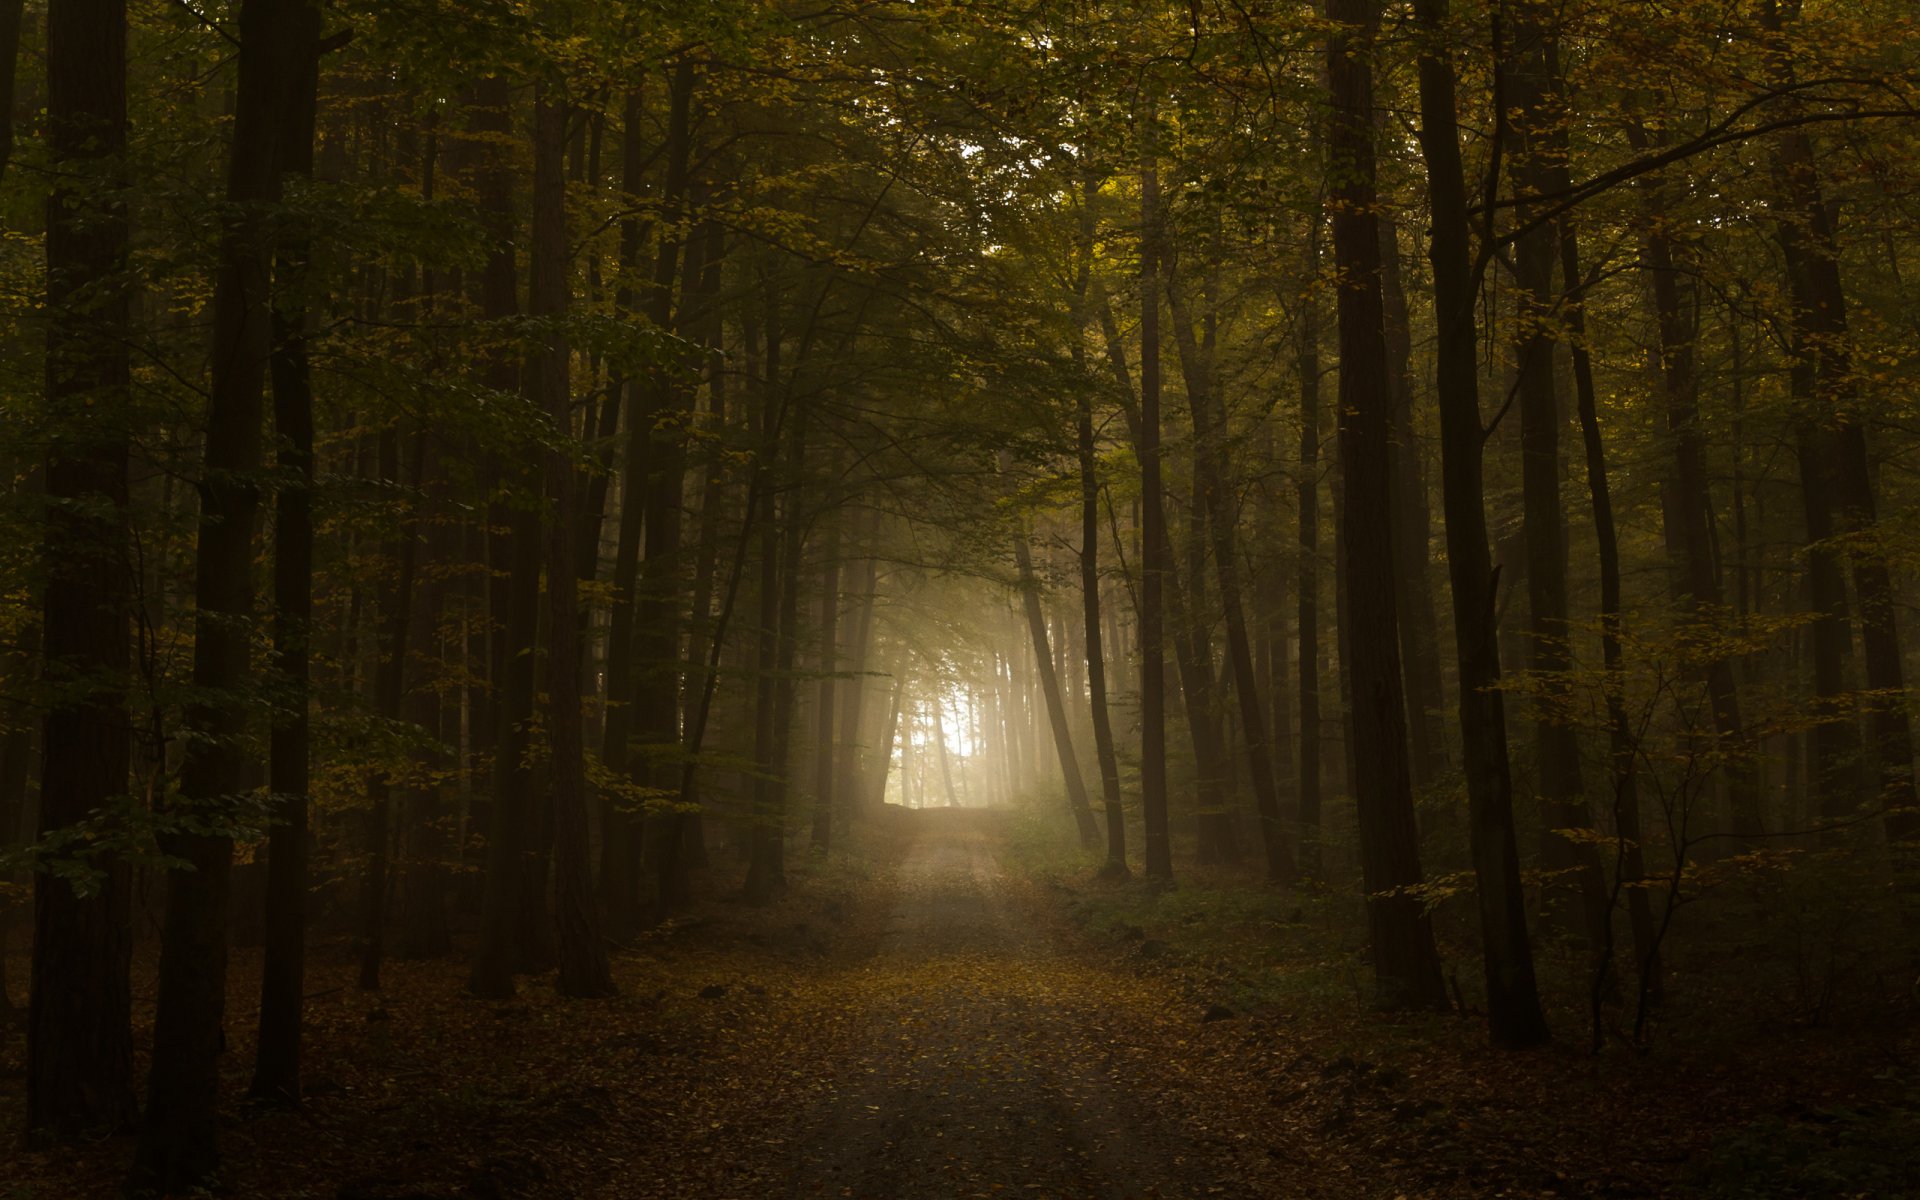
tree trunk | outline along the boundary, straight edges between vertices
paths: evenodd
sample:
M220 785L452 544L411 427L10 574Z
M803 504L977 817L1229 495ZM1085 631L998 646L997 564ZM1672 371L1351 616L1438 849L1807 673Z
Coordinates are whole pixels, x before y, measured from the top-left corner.
M1597 546L1601 593L1600 611L1616 847L1616 890L1625 891L1642 995L1657 1000L1662 993L1656 939L1648 891L1639 883L1646 878L1644 844L1636 778L1636 741L1625 705L1621 637L1623 630L1619 549L1585 326L1584 294L1575 228L1564 221L1561 232L1563 284L1568 300L1566 314ZM1611 954L1601 964L1610 968Z
M1099 487L1096 473L1092 397L1084 387L1078 394L1076 441L1081 488L1082 540L1080 562L1087 670L1093 736L1102 786L1107 838L1107 861L1103 872L1112 877L1125 878L1128 874L1125 821L1117 757L1108 709L1105 655L1102 639L1099 567Z
M602 742L602 763L614 779L627 774L633 721L634 631L642 526L644 517L647 448L650 428L633 399L629 401L607 650L607 703ZM642 825L639 814L615 789L607 789L600 797L602 828L599 876L610 932L621 937L632 931L639 915L638 868ZM644 183L644 157L640 133L645 117L640 90L634 87L626 93L623 126L623 190L637 197ZM620 255L622 284L616 293L616 310L631 312L635 297L625 281L637 270L642 234L640 218L628 215L621 223ZM637 390L638 384L629 380L624 385Z
M1301 874L1310 880L1322 877L1321 818L1322 789L1320 695L1319 559L1320 327L1317 282L1320 271L1320 215L1311 213L1306 241L1305 283L1298 324L1296 358L1300 403L1299 471L1297 489L1298 552L1297 583L1299 754L1296 804Z
M281 480L274 511L274 656L289 693L290 710L274 722L269 741L269 788L275 798L276 819L270 831L261 996L254 1072L249 1091L257 1099L296 1104L299 1100L304 991L306 899L309 887L310 632L312 609L314 443L313 402L306 341L306 283L311 240L304 230L282 238L274 274L289 299L276 303L270 368ZM317 99L319 11L301 3L291 17L295 72L275 149L283 175L311 175Z
M301 74L289 51L300 24L289 19L296 6L243 0L237 22L241 46L226 195L231 209L222 227L214 299L214 335L195 577L194 699L183 712L187 746L175 791L162 814L161 850L183 865L169 870L157 988L149 1103L130 1179L130 1190L177 1191L202 1184L217 1166L217 1111L227 963L226 928L235 796L246 790L247 760L244 738L250 706L254 530L261 454L264 381L271 349L269 209L281 194L274 145L287 83Z
M1209 530L1228 638L1228 663L1238 705L1270 881L1291 884L1296 866L1279 805L1250 638L1240 592L1236 505L1229 491L1231 477L1226 449L1226 412L1213 376L1211 329L1204 341L1197 341L1183 303L1169 252L1168 292L1176 344L1188 390L1189 409L1195 436L1195 484L1204 513L1195 512L1196 542L1202 523ZM1222 814L1212 838L1214 857L1227 861L1236 856L1228 814Z
M1566 676L1572 664L1567 589L1567 552L1561 492L1560 410L1554 356L1558 336L1554 277L1560 252L1557 221L1542 221L1515 239L1517 399L1521 421L1523 497L1529 607L1529 665L1540 691L1534 721L1537 785L1542 813L1542 862L1549 870L1570 875L1568 888L1549 888L1544 903L1551 913L1556 900L1577 905L1577 925L1594 953L1607 941L1607 890L1595 842L1568 838L1561 830L1591 832L1592 820L1581 777L1579 739L1567 710L1572 695ZM1537 0L1507 0L1513 12L1504 52L1508 103L1516 109L1509 135L1509 174L1517 194L1557 194L1569 188L1565 105L1557 87L1557 51L1549 22L1556 18L1535 8ZM1514 219L1525 223L1537 216L1534 205L1518 207Z
M830 844L836 773L834 726L839 644L840 570L840 538L838 513L825 514L828 527L821 582L821 674L818 683L814 716L816 721L813 811L811 846L824 852Z
M125 0L66 0L48 10L48 152L56 186L48 201L45 249L47 294L46 405L50 433L46 453L47 524L43 551L46 574L42 632L44 681L58 689L44 717L38 838L60 837L130 805L131 731L124 689L131 665L128 502L130 407L128 223L122 200L127 137ZM98 874L97 885L81 896L71 880L41 870L34 880L35 916L27 1049L27 1130L63 1135L125 1125L134 1118L130 971L132 871L126 861L111 853L79 864Z
M1436 313L1441 314L1437 343L1437 399L1441 416L1443 496L1457 653L1464 764L1469 796L1471 843L1484 954L1490 1035L1495 1044L1513 1049L1539 1045L1549 1037L1536 986L1514 830L1510 772L1500 680L1496 611L1498 575L1491 562L1485 522L1482 453L1485 433L1479 408L1475 310L1478 274L1472 259L1467 195L1458 137L1455 76L1448 37L1448 0L1416 0L1415 14L1425 39L1419 58L1420 140L1427 170L1432 219L1430 252Z
M493 769L486 844L480 938L467 988L485 999L511 996L518 953L516 927L525 870L524 856L527 826L526 723L531 717L534 636L538 617L538 517L498 496L489 503L489 608L495 628L490 647ZM489 253L482 280L482 311L489 320L506 320L518 312L511 167L496 143L511 131L510 90L504 79L490 78L478 85L473 125L475 132L497 139L476 183L488 225ZM498 392L518 387L518 366L502 353L488 366L487 381ZM494 487L498 490L525 486L525 475L501 453L494 457Z
M1723 597L1710 526L1711 501L1705 457L1705 435L1699 424L1694 274L1680 259L1686 253L1670 229L1662 173L1650 173L1641 180L1648 215L1643 235L1643 262L1650 273L1665 396L1667 424L1673 443L1673 474L1663 485L1663 526L1668 553L1676 568L1671 588L1680 607L1700 624L1712 624ZM1763 833L1756 777L1747 746L1740 699L1732 661L1723 655L1713 658L1704 669L1717 739L1727 762L1726 775L1732 811L1732 833L1746 839ZM1648 139L1636 132L1633 141L1644 150Z
M1140 254L1141 292L1141 409L1137 453L1140 461L1143 539L1139 617L1141 653L1141 777L1145 871L1149 878L1170 880L1173 876L1166 778L1165 737L1165 689L1163 587L1171 565L1165 519L1161 465L1158 244L1159 204L1157 169L1150 140L1141 169L1141 210L1143 242ZM1156 118L1150 106L1145 121L1150 127Z
M1413 420L1414 385L1411 358L1411 324L1402 276L1398 234L1390 207L1379 211L1382 286L1392 403L1389 485L1393 516L1399 626L1407 695L1415 795L1425 792L1448 767L1443 714L1446 706L1440 661L1435 599L1431 577L1431 523L1425 458Z
M573 999L614 994L589 856L576 548L576 479L572 456L557 445L546 452L546 487L552 510L546 537L549 644L546 657L548 767L555 842L558 992ZM529 315L559 323L566 315L568 295L568 239L563 155L568 111L539 87L535 104L532 237L529 290ZM552 328L530 369L530 399L548 415L558 444L570 439L569 348L564 333Z
M1350 611L1358 829L1375 979L1375 1003L1381 1007L1445 1009L1449 1007L1425 900L1417 891L1423 882L1411 788L1397 623L1390 486L1390 414L1392 406L1385 339L1373 137L1371 56L1379 21L1379 0L1328 0L1328 18L1339 25L1328 41L1327 59L1333 110L1328 148L1333 190L1333 241L1339 278L1340 408L1339 437L1345 490L1342 532Z
M1023 606L1049 723L1070 806L1082 847L1092 847L1098 843L1099 835L1072 742L1064 700L1050 647L1038 584L1026 539L1024 533L1015 537L1014 546ZM937 694L933 700L937 721L941 701Z

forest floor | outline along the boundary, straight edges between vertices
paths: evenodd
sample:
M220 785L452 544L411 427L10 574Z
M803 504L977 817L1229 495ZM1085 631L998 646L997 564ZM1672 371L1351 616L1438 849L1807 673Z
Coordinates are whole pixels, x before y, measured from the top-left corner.
M792 889L763 909L720 894L616 956L619 998L566 1002L532 980L508 1003L469 1000L458 962L391 963L382 993L358 993L344 949L321 946L311 974L308 1098L298 1113L245 1106L258 953L237 953L230 1007L224 1192L232 1195L363 1200L534 1197L1021 1197L1898 1196L1912 1193L1920 1126L1912 1029L1805 1032L1748 1053L1590 1057L1571 1043L1526 1055L1491 1056L1477 1020L1385 1016L1247 983L1259 966L1201 930L1234 924L1229 913L1205 923L1146 887L1031 871L1009 847L1004 823L982 813L900 813L857 854L797 859ZM0 1200L111 1196L132 1150L126 1135L45 1151L8 1150L0 1168ZM18 1129L21 1040L17 1027L0 1038L0 1124ZM1287 929L1256 930L1284 969ZM150 964L141 964L135 1005L151 1006Z

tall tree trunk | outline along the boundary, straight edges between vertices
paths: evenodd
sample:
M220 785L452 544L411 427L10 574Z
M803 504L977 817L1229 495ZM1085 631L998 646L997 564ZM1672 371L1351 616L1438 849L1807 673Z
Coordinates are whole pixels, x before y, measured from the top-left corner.
M1102 637L1099 565L1099 486L1096 471L1092 399L1090 391L1082 388L1077 399L1076 443L1081 487L1082 542L1080 560L1084 637L1093 735L1102 786L1107 838L1107 861L1103 872L1111 877L1124 878L1129 874L1126 853L1126 832L1118 764L1107 701L1106 666Z
M1673 473L1663 484L1663 526L1668 552L1676 569L1671 586L1680 608L1702 625L1713 623L1723 596L1710 528L1711 501L1707 470L1705 436L1699 423L1695 278L1689 265L1681 261L1687 251L1672 231L1663 172L1641 177L1647 217L1643 235L1643 261L1650 274L1669 431L1673 438ZM1721 655L1707 663L1705 674L1717 739L1728 763L1726 775L1734 835L1745 838L1763 833L1756 774L1748 752L1741 702L1732 661ZM1638 149L1647 148L1647 138L1636 130L1633 139Z
M546 452L546 489L553 510L547 528L548 649L546 654L548 775L555 830L558 990L563 997L607 997L615 991L609 968L589 856L576 546L576 481L572 455L561 448L571 436L568 341L561 331L550 327L530 371L530 399L548 415L556 445ZM535 104L532 239L529 290L529 315L557 323L566 317L568 297L568 244L563 154L569 110L539 87Z
M1236 504L1229 492L1231 477L1226 447L1226 412L1213 376L1211 328L1204 340L1196 339L1179 289L1169 250L1168 293L1177 350L1187 385L1189 408L1195 436L1195 484L1204 513L1195 513L1196 541L1202 522L1210 534L1228 639L1228 663L1237 700L1270 881L1290 884L1295 874L1294 857L1279 806L1251 642L1240 594ZM1231 829L1216 830L1212 838L1217 858L1233 857ZM1231 826L1224 813L1219 824Z
M891 770L894 746L897 740L904 695L904 676L896 676L889 712L880 745L872 794L872 805L877 810L885 803L888 777Z
M48 11L48 152L56 186L47 203L46 276L49 321L46 346L47 512L42 640L45 683L55 689L43 723L38 838L59 837L94 821L114 822L115 810L127 805L132 742L125 687L131 665L128 500L130 413L128 221L123 201L127 142L125 0L67 0ZM126 1125L133 1117L130 967L132 871L123 858L110 854L80 862L99 877L83 895L69 878L37 872L27 1052L27 1130L59 1134ZM10 87L0 101L12 106Z
M1568 220L1561 229L1562 282L1568 299L1566 315L1597 547L1601 594L1600 614L1616 846L1616 891L1625 891L1642 996L1657 1001L1662 993L1653 918L1647 889L1639 884L1646 878L1644 847L1636 774L1636 740L1625 705L1621 642L1623 626L1619 548L1585 325L1584 289L1574 225ZM1603 969L1611 967L1610 953L1600 961ZM1611 920L1605 929L1610 938Z
M1389 448L1391 397L1385 339L1373 137L1371 56L1379 21L1379 0L1328 0L1328 18L1338 26L1328 41L1327 59L1333 110L1328 147L1333 190L1333 241L1339 278L1340 408L1339 436L1345 490L1343 567L1349 579L1358 832L1375 975L1375 1003L1383 1007L1446 1009L1448 1003L1425 901L1417 892L1423 882L1408 758L1396 609Z
M1082 847L1092 847L1099 842L1099 830L1094 818L1072 741L1064 699L1050 646L1039 589L1024 531L1015 537L1014 545L1022 604L1050 727L1070 806ZM933 701L937 720L941 701L937 694Z
M836 773L834 724L839 644L840 570L841 543L838 512L824 514L828 526L821 580L821 672L817 690L814 716L816 725L811 845L824 852L830 842Z
M1484 954L1490 1035L1495 1044L1513 1049L1538 1045L1549 1037L1534 974L1514 830L1510 768L1502 700L1496 614L1497 573L1491 562L1485 523L1482 452L1486 434L1479 408L1476 313L1477 272L1472 259L1467 191L1459 144L1455 76L1448 34L1448 0L1416 0L1415 12L1424 40L1419 58L1420 140L1427 170L1432 219L1430 252L1435 306L1440 322L1437 344L1437 399L1441 418L1443 496L1457 653L1464 764L1469 796L1471 845Z
M860 605L851 647L850 677L842 683L840 729L836 791L843 800L843 810L850 816L861 813L866 808L868 798L865 782L868 748L861 744L867 683L866 674L872 644L878 568L876 558L867 557L859 591Z
M314 445L313 399L306 341L308 265L312 240L304 230L282 236L275 267L277 290L270 368L280 481L274 510L274 656L288 692L289 711L274 722L269 741L269 788L275 798L276 819L270 831L261 996L254 1072L249 1091L254 1098L295 1104L300 1098L307 892L309 888L310 647L312 604ZM283 176L311 176L317 102L319 11L314 5L298 4L291 18L295 72L275 148Z
M669 758L680 742L681 541L684 500L686 387L669 366L648 372L636 417L647 429L643 558L635 618L634 648L637 661L632 716L637 758L628 760L635 781L665 788L677 773ZM695 75L691 62L683 59L675 68L670 91L666 192L669 215L681 216L687 188ZM695 250L702 243L688 237L686 273L680 273L682 245L662 229L647 313L658 329L673 328L675 279L697 280L699 271ZM659 822L673 829L676 841L655 846L662 904L678 906L689 856L680 842L697 824L697 814L676 811Z
M1141 170L1141 212L1143 237L1140 255L1141 293L1141 412L1137 449L1141 472L1143 542L1140 597L1141 694L1141 777L1145 873L1151 879L1173 878L1165 758L1165 688L1163 589L1172 562L1165 521L1161 465L1158 243L1160 208L1155 152L1150 135ZM1144 120L1149 127L1157 119L1150 106Z
M236 796L246 790L248 764L244 739L250 705L254 530L261 454L264 381L271 349L271 310L268 287L273 207L281 195L274 146L287 82L301 73L288 52L300 25L289 19L295 6L243 0L238 17L239 53L237 94L214 301L214 336L195 576L194 699L183 712L187 747L176 787L162 814L161 850L182 864L169 870L158 979L148 1107L130 1179L131 1190L176 1191L203 1184L217 1165L217 1106L227 967L226 925Z
M1306 241L1305 284L1298 323L1296 357L1300 404L1299 464L1297 490L1297 588L1299 752L1296 806L1301 874L1310 879L1319 879L1322 871L1321 849L1322 755L1320 705L1319 545L1320 407L1320 326L1317 282L1320 271L1320 215L1310 214Z
M1414 423L1414 383L1411 358L1411 321L1402 277L1399 238L1390 207L1379 211L1382 283L1390 386L1392 399L1389 488L1394 522L1393 552L1396 566L1398 614L1407 696L1414 787L1417 795L1429 788L1446 769L1444 680L1440 664L1436 609L1431 573L1431 523L1425 458ZM1376 108L1376 130L1381 129L1380 110Z
M1577 907L1577 924L1595 953L1607 940L1608 902L1596 843L1561 831L1591 832L1592 820L1581 777L1579 736L1569 717L1571 655L1564 514L1561 499L1561 413L1554 359L1558 337L1554 277L1559 256L1558 222L1541 220L1515 240L1517 397L1521 423L1523 500L1529 606L1529 666L1540 690L1534 721L1537 787L1542 813L1542 862L1552 871L1570 874L1570 894L1558 898ZM1569 188L1565 103L1558 90L1553 14L1538 8L1539 0L1506 0L1510 13L1509 35L1501 53L1508 103L1516 110L1509 131L1509 176L1519 194L1558 194ZM1514 212L1517 222L1534 221L1536 206L1522 205ZM1554 907L1551 888L1546 906Z
M744 894L751 903L765 903L784 887L784 789L778 777L786 765L781 757L784 742L779 729L779 662L781 650L782 529L769 497L767 517L759 532L759 620L757 629L753 802L750 863ZM780 393L781 339L776 298L769 292L765 384L758 419L762 477L770 481L776 444L773 432ZM798 528L790 492L785 521ZM804 427L796 430L794 440L804 448Z
M533 648L538 617L539 519L524 506L512 504L504 493L526 486L525 474L504 454L496 452L488 516L489 608L495 628L489 649L491 690L493 765L486 844L480 937L467 988L484 999L511 996L518 951L516 930L525 870L528 780L525 765L534 675ZM490 245L480 290L484 317L503 321L519 312L511 166L499 146L511 129L511 92L505 79L489 78L478 85L472 127L492 139L488 162L476 180ZM506 353L498 352L486 371L488 385L503 394L518 388L519 367Z
M607 706L603 729L602 762L615 779L628 772L634 705L634 630L642 528L645 510L647 450L651 427L633 400L629 401L607 650ZM621 937L632 931L639 915L638 870L642 822L630 803L611 787L600 795L601 820L600 881L610 932ZM643 184L645 163L641 133L645 117L641 92L636 86L626 93L623 123L623 188L629 197L637 197ZM643 225L636 215L622 219L620 240L621 284L614 299L617 311L631 312L635 295L626 281L638 268ZM623 386L637 390L637 382L624 381Z
M1872 739L1880 786L1878 795L1892 852L1896 883L1905 891L1920 887L1920 817L1914 769L1914 739L1907 705L1903 649L1897 622L1898 598L1884 548L1876 536L1878 505L1853 361L1846 298L1835 241L1832 213L1825 200L1810 138L1802 129L1782 134L1776 144L1776 173L1783 193L1779 235L1787 265L1794 312L1796 399L1807 382L1812 383L1811 409L1802 423L1817 423L1825 435L1819 448L1832 494L1831 517L1837 534L1845 535L1856 595L1870 704ZM1781 14L1770 3L1765 13L1770 27L1778 28ZM1787 16L1798 20L1799 0L1788 0ZM1813 380L1801 378L1807 358L1814 359Z
M412 469L402 474L399 432L391 427L380 432L379 467L382 488L391 496L406 496L404 511L396 516L396 530L386 549L388 580L378 603L379 643L374 674L373 701L376 718L395 723L401 716L414 603L420 495L424 487L426 433L412 435ZM368 770L366 783L369 807L364 820L367 865L362 880L358 986L363 990L378 990L383 959L387 911L389 848L392 834L393 773L389 766L378 763Z
M24 14L24 0L0 0L0 180L4 177L13 155L15 136L13 115L18 61ZM88 11L90 15L111 20L111 14ZM110 61L102 64L100 70L111 71L115 64ZM120 90L124 97L124 81Z

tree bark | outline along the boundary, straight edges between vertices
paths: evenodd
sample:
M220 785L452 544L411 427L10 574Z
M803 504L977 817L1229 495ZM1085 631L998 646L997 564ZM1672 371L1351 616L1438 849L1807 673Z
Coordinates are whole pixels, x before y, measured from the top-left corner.
M1559 256L1558 222L1542 221L1515 239L1517 397L1521 424L1524 524L1529 604L1529 666L1539 690L1534 721L1537 785L1542 812L1542 862L1551 871L1570 873L1571 893L1557 898L1577 906L1577 925L1594 953L1607 941L1608 896L1596 845L1590 840L1570 840L1560 830L1591 831L1592 821L1581 776L1579 739L1569 711L1571 655L1564 512L1561 500L1561 412L1553 354L1559 338L1554 277ZM1538 0L1507 0L1509 37L1500 50L1513 121L1508 131L1509 175L1519 194L1555 194L1569 188L1565 103L1558 90L1553 13L1539 10ZM1532 221L1537 208L1524 204L1514 211L1517 222ZM1552 909L1556 888L1549 888L1545 905Z
M217 1110L227 962L226 927L236 797L247 789L246 725L250 706L254 528L257 507L265 378L271 349L269 274L272 208L281 196L274 146L287 82L300 73L289 51L298 25L289 19L295 6L243 0L237 21L240 40L237 92L226 192L230 208L221 231L214 300L214 336L195 576L194 698L182 715L188 743L175 791L162 814L161 850L183 864L169 871L158 978L148 1107L130 1179L130 1190L176 1191L203 1184L217 1165Z
M270 831L261 996L254 1072L249 1091L257 1099L296 1104L300 1097L307 892L309 888L310 647L312 604L314 445L313 400L306 341L310 236L300 230L282 236L274 271L277 292L270 369L281 479L274 510L274 655L288 694L288 711L274 723L269 739L269 787L275 798L276 819ZM299 4L291 18L295 72L275 149L283 175L303 178L311 175L316 120L320 14L311 4Z
M1093 815L1073 744L1062 692L1049 642L1039 589L1025 535L1021 533L1015 537L1014 545L1022 604L1050 727L1071 810L1082 847L1092 847L1099 842L1099 831ZM941 701L937 694L933 700L937 720Z
M121 197L126 180L126 13L124 0L68 0L48 12L48 153L56 184L47 205L46 278L49 321L46 346L47 512L42 648L44 681L52 690L43 723L38 838L44 847L58 842L97 878L84 895L71 880L37 872L27 1051L27 1130L61 1135L124 1126L133 1119L130 965L132 871L117 855L88 856L81 830L91 822L114 823L115 810L130 803L131 729L124 690L131 665L128 476L131 411L127 214Z
M1158 244L1159 204L1157 168L1150 142L1141 167L1141 213L1143 240L1140 255L1141 295L1141 411L1137 449L1141 472L1143 542L1139 615L1141 656L1141 777L1145 871L1149 878L1171 880L1172 867L1165 756L1165 690L1163 587L1171 565L1165 520L1161 465ZM1150 127L1156 118L1150 107L1145 119Z
M546 489L552 509L546 539L549 643L546 656L548 771L555 839L558 991L571 999L614 995L590 863L583 729L577 546L576 482L573 456L562 449L571 438L568 343L563 331L550 327L530 371L530 399L548 415L555 444L546 451ZM529 315L557 323L566 317L568 297L568 239L563 155L569 110L540 87L535 102L532 247L529 287Z
M1379 0L1328 0L1328 18L1337 24L1326 50L1333 110L1328 146L1333 192L1333 242L1339 277L1340 407L1339 437L1345 490L1342 532L1350 611L1358 826L1377 1006L1389 1008L1449 1008L1424 896L1408 756L1396 608L1390 484L1389 429L1392 404L1385 339L1373 137L1371 56L1379 22Z
M1455 76L1449 49L1447 0L1416 0L1415 15L1425 40L1419 58L1420 140L1427 170L1432 220L1430 243L1435 309L1439 316L1436 382L1442 434L1443 502L1453 600L1465 774L1469 793L1471 847L1484 952L1490 1035L1495 1044L1509 1048L1531 1047L1547 1041L1548 1031L1538 998L1515 840L1510 771L1500 679L1496 610L1498 575L1491 562L1485 522L1482 451L1486 434L1479 409L1476 313L1477 272L1473 264L1466 185L1459 144Z

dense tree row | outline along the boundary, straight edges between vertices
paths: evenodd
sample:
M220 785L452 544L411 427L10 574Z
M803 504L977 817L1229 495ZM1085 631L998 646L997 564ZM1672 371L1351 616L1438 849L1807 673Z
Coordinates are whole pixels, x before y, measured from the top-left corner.
M1337 892L1362 904L1378 1005L1484 1008L1494 1044L1523 1049L1549 1037L1536 954L1572 963L1597 1051L1612 1028L1643 1042L1681 940L1729 937L1802 888L1864 956L1913 952L1915 758L1907 688L1914 322L1916 29L1902 5L1547 3L903 4L368 4L16 1L0 6L5 83L5 520L0 828L32 914L27 1125L48 1137L141 1121L135 1186L170 1191L212 1174L226 1010L229 942L265 947L253 1095L298 1099L304 950L310 932L351 938L367 990L388 958L467 955L477 998L551 971L568 997L610 993L609 947L685 905L698 878L765 900L782 889L790 844L827 852L879 804L1045 804L1119 877L1250 860L1277 886ZM131 962L142 908L159 924L148 1098L135 1099ZM1442 954L1480 957L1484 986L1449 985ZM1674 934L1676 911L1705 896L1717 913Z

